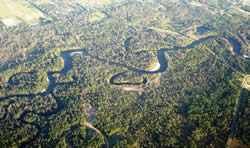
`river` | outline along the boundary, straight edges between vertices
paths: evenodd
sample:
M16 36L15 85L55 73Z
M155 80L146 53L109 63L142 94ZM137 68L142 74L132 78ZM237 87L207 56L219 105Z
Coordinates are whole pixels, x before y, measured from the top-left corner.
M38 134L31 139L27 141L22 143L21 146L24 147L28 145L38 137L41 132L41 127L39 127L39 125L25 121L24 118L27 114L31 112L32 113L37 114L40 116L48 116L53 114L61 110L62 108L62 104L60 100L55 96L53 92L55 88L58 84L56 82L54 77L52 76L55 74L66 75L68 71L72 69L73 68L72 61L73 61L72 56L75 54L83 54L83 56L89 56L97 60L107 62L107 63L125 68L129 71L135 72L141 74L146 74L161 73L167 70L168 66L168 62L165 57L165 53L166 51L175 50L184 50L190 48L192 48L197 45L208 40L214 39L217 37L213 36L208 36L210 37L203 38L193 42L185 47L175 47L170 49L164 48L158 50L157 55L159 65L158 68L153 71L150 71L142 70L123 64L114 62L99 58L95 56L89 54L87 50L83 49L74 50L62 51L60 54L64 61L64 66L62 70L60 71L51 71L47 73L49 82L49 84L46 90L38 94L33 94L13 95L2 98L0 98L0 101L7 99L11 97L26 97L31 99L35 97L36 96L44 96L50 94L54 97L57 103L58 107L58 108L53 110L46 113L38 113L31 111L26 111L20 116L19 120L25 124L29 124L35 126L38 130ZM122 83L115 82L115 79L120 76L124 75L127 72L122 72L117 74L116 74L110 78L110 81L109 81L111 85L137 85L146 84L148 79L144 78L142 82L126 82ZM228 40L232 47L234 52L237 54L235 55L241 55L240 50L241 46L240 45L237 41L233 39ZM8 85L15 85L15 81L14 83L12 79L14 75L8 80ZM129 50L129 47L125 47L126 50ZM29 74L35 73L34 71L28 73L31 73ZM125 43L126 46L128 46L128 43ZM130 38L127 42L129 42ZM17 75L19 74L14 74Z

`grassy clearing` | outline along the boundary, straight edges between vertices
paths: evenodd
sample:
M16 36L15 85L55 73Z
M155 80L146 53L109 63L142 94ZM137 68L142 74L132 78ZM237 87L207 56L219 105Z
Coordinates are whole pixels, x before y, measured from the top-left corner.
M46 18L46 16L44 16L44 14L37 9L33 7L27 2L23 0L15 1L17 0L0 0L1 5L0 6L0 17L2 22L7 26L14 26L22 22L24 22L30 24L30 25L39 23L41 17L42 18Z

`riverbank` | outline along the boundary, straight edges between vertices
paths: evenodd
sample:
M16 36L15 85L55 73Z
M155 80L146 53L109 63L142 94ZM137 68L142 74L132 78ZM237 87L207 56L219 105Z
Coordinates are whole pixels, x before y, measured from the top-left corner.
M70 55L72 56L78 54L84 54L82 52L78 51L74 52L73 51Z
M161 65L159 64L161 63L156 63L154 67L149 71L152 72L159 70Z

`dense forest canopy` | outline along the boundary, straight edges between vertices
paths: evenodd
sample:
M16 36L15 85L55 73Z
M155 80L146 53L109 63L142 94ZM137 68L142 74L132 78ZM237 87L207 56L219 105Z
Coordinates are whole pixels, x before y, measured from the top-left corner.
M128 147L250 147L250 52L250 4L248 0L93 0L0 0L1 4L0 9L0 147Z

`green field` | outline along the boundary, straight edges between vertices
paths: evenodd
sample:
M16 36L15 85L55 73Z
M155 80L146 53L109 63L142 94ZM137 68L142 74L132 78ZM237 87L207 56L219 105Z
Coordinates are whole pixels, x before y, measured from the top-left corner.
M1 5L0 6L0 17L2 22L7 26L14 26L20 23L24 22L33 25L31 24L35 24L39 23L40 18L47 18L47 16L42 13L42 12L35 8L29 3L23 0L15 1L17 0L0 0Z

